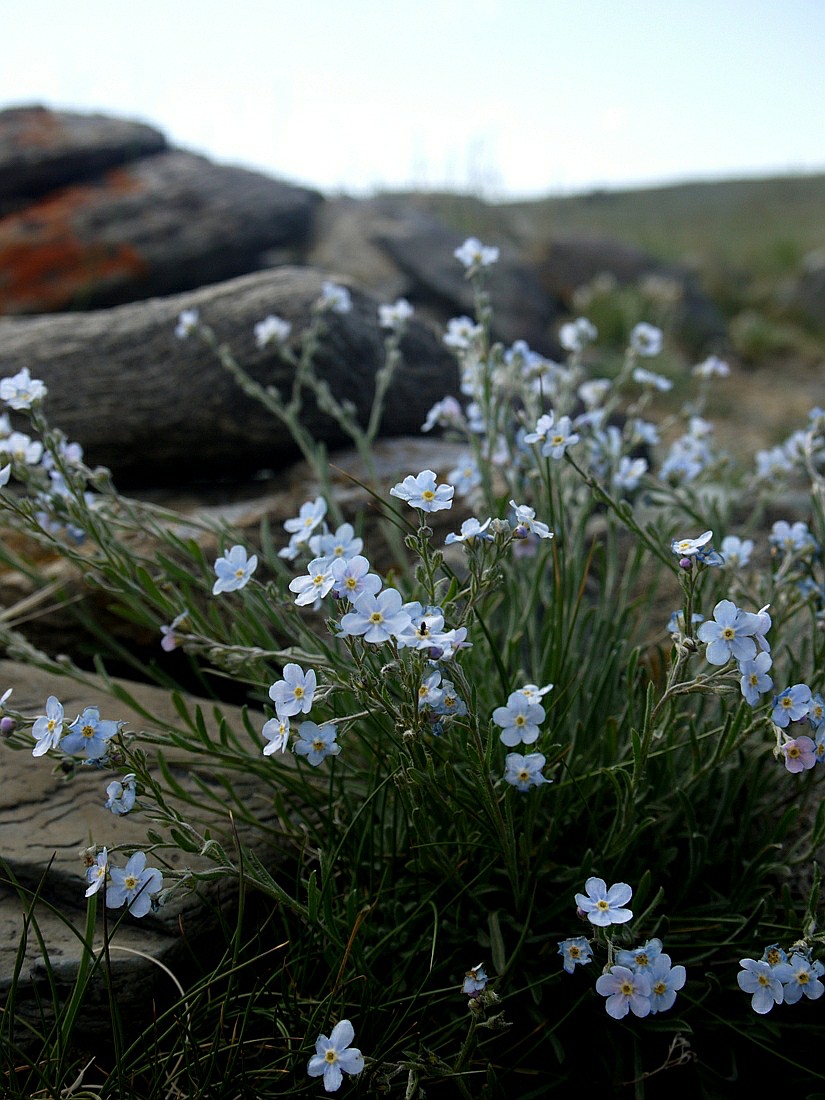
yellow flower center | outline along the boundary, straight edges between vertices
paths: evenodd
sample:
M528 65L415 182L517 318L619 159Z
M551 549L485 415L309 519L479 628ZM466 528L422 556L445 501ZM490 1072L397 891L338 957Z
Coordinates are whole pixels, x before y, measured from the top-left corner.
M383 622L383 617L382 613L378 611L374 611L370 616L370 622L377 625Z
M331 1065L335 1063L338 1059L337 1053L334 1049L330 1048L324 1053L324 1058L327 1063Z
M138 879L133 875L129 875L124 878L124 888L128 891L132 891L136 889L138 885Z
M95 726L87 724L83 726L81 732L84 737L88 739L94 737L95 731Z

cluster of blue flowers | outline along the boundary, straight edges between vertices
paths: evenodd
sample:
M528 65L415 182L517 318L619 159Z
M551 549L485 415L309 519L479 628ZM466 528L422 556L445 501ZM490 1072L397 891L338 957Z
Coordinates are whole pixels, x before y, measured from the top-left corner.
M804 997L810 1000L818 1000L825 992L825 986L820 979L825 973L825 966L819 961L813 959L809 948L804 942L792 945L790 954L775 944L768 946L759 960L747 958L740 961L741 970L737 978L739 986L744 992L751 994L751 1005L754 1011L761 1015L767 1014L777 1004L798 1002Z
M609 944L608 964L596 983L596 991L606 998L605 1009L612 1018L621 1019L631 1012L639 1018L669 1010L675 1002L677 992L683 988L687 973L682 965L673 966L671 957L665 953L661 939L654 938L634 949L613 951ZM602 878L592 877L585 882L585 894L575 894L579 915L598 928L604 929L614 924L624 924L632 920L632 911L626 907L632 896L632 889L627 883L615 883L609 889ZM591 943L585 936L575 936L559 942L557 951L563 958L564 971L572 974L577 966L590 964L593 956Z

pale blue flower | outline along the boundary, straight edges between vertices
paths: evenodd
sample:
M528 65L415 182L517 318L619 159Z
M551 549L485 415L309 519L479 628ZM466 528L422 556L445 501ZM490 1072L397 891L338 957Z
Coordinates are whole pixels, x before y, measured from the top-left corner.
M773 689L773 680L766 674L772 665L772 660L768 652L759 652L754 659L742 661L739 665L741 692L746 701L753 707L759 704L759 696Z
M476 997L485 989L489 979L482 963L466 972L462 987L462 992L472 997Z
M616 952L616 962L620 965L628 967L636 971L649 971L654 961L661 955L663 946L662 941L657 938L653 938L640 947L630 950L620 950Z
M397 331L401 331L412 317L414 313L413 307L407 299L400 298L391 304L380 304L378 310L380 327Z
M337 756L341 750L341 746L336 742L337 732L337 726L332 723L326 723L320 726L311 721L304 721L298 728L298 738L293 746L293 750L297 755L306 757L309 764L317 767L327 756Z
M447 395L431 407L421 428L421 432L428 432L436 426L445 427L461 427L465 424L465 420L461 405L455 397Z
M624 455L620 457L618 467L613 475L613 483L614 489L620 492L631 492L638 488L641 479L648 470L648 462L643 458L634 458Z
M49 696L46 705L46 714L37 718L34 723L31 732L37 743L32 751L33 756L40 757L50 750L56 748L63 732L64 710L58 699L54 696Z
M16 375L0 380L0 400L4 401L8 407L14 410L28 410L33 405L43 400L47 393L47 389L42 381L31 378L28 368L24 367Z
M541 443L540 452L542 456L557 460L563 456L567 448L579 442L580 436L572 430L572 423L569 416L563 416L556 422L554 412L539 417L534 432L524 435L524 442L528 444Z
M714 377L727 377L730 373L729 365L724 361L715 355L711 355L701 363L694 366L691 373L696 377L703 379L708 379Z
M477 464L468 456L464 456L458 466L449 472L447 476L448 483L453 484L457 493L462 496L466 496L482 483L482 476Z
M722 600L714 606L713 619L702 623L697 632L697 637L707 644L705 655L709 663L720 666L725 664L732 658L738 661L750 661L756 656L756 646L753 636L757 627L754 615L742 612L731 600Z
M596 877L589 877L585 884L586 896L578 892L574 897L579 909L584 913L592 924L603 927L613 924L622 924L632 919L632 911L624 907L632 895L632 888L627 884L622 882L614 884L608 889L604 880Z
M275 705L278 716L290 717L300 713L308 713L311 709L317 684L316 672L310 668L305 674L300 664L288 663L283 668L283 678L272 685L269 690L269 695Z
M288 744L290 727L289 717L280 716L267 720L262 729L262 733L268 742L263 749L263 755L269 756L277 751L284 752Z
M328 558L315 558L307 564L307 575L292 579L289 584L289 589L296 594L295 604L299 606L307 606L312 605L312 609L317 611L321 607L323 598L329 594L335 583L335 579L332 569L333 560Z
M327 511L327 503L324 497L320 496L313 501L308 501L302 504L297 517L288 519L284 523L284 528L288 533L303 536L306 542L310 535L323 521Z
M463 542L473 544L475 540L488 541L492 540L493 536L488 530L492 518L486 519L482 524L476 517L471 517L461 523L460 532L457 534L453 532L448 533L445 539L445 545Z
M327 310L341 315L349 313L352 308L351 296L348 289L331 281L324 281L322 285L322 292L318 302L318 307L322 310Z
M506 706L498 706L492 714L492 721L501 728L500 738L503 744L509 747L514 747L520 743L533 744L539 736L539 724L545 720L545 710L541 704L530 702L522 692L516 691L510 694Z
M651 981L650 1004L651 1014L669 1010L675 1002L677 991L683 988L686 978L686 971L683 965L671 966L671 957L665 953L661 953L653 962L649 972Z
M353 604L353 610L342 617L340 624L342 633L355 636L363 636L365 641L374 644L379 644L404 634L409 629L411 622L410 616L402 607L403 600L401 594L393 588L388 588L376 595L366 592L356 598Z
M338 598L346 598L352 603L365 592L372 595L377 595L382 586L382 581L377 575L370 572L370 563L366 557L357 554L349 559L332 558L330 569L334 578L333 593Z
M85 897L89 897L98 892L105 882L108 874L108 857L107 850L105 846L96 858L95 863L88 867L86 873L86 878L89 884L85 892Z
M418 691L418 708L421 709L426 706L432 708L437 707L440 703L443 697L443 691L440 686L441 682L442 674L440 670L436 668L423 678Z
M754 540L747 539L743 540L735 536L726 536L722 541L720 549L726 566L732 569L743 568L749 564L754 547Z
M767 1014L775 1005L783 1002L784 996L784 988L775 971L768 963L762 960L758 961L749 958L740 961L741 970L737 976L737 981L740 988L747 993L752 994L751 1005L754 1011L761 1015Z
M462 245L454 251L454 256L470 273L481 268L491 266L499 259L499 248L492 246L485 246L476 237L470 237L464 241Z
M120 780L115 780L108 784L106 789L107 797L104 807L116 815L124 815L131 811L134 806L136 795L136 787L135 783L136 777L134 773L128 773Z
M106 889L106 906L113 909L126 904L130 914L136 917L143 917L151 910L153 899L163 887L163 877L159 869L146 867L146 855L142 852L137 852L132 855L123 869L111 867L109 873L110 881Z
M436 474L431 470L427 469L415 476L409 475L401 482L393 486L389 494L405 501L412 507L428 513L451 508L454 491L454 487L446 484L436 485Z
M308 541L310 551L314 557L326 557L332 559L349 559L361 554L363 547L363 539L354 536L354 527L347 522L338 527L334 533L326 532L312 535Z
M270 315L254 325L254 335L257 347L263 349L272 343L281 345L285 344L291 334L292 326L289 322L275 315Z
M559 342L565 350L573 352L580 352L590 343L594 342L599 334L595 325L584 317L579 317L573 321L564 323L559 330Z
M710 542L713 536L712 531L708 530L698 537L694 539L689 538L679 539L673 539L671 542L671 549L673 554L679 558L696 556L699 550Z
M173 652L181 643L180 636L176 633L177 629L187 618L187 612L183 612L174 618L170 624L166 625L161 625L160 630L162 636L161 643L161 648L166 652Z
M535 511L532 507L517 504L514 500L510 500L510 505L514 511L513 525L516 531L525 533L520 537L526 537L527 534L533 534L542 539L550 539L554 537L548 526L541 521L537 521Z
M11 469L11 464L7 464L6 466L0 468L0 487L7 485L10 479Z
M466 704L457 693L452 682L445 680L441 686L441 698L437 704L433 704L431 708L435 714L446 716L462 717L468 713Z
M660 392L667 392L672 388L673 384L671 380L663 376L640 367L633 369L632 376L633 380L641 385Z
M809 707L807 718L813 729L817 730L822 726L825 721L825 700L820 693L816 693L812 697Z
M787 953L776 943L765 948L761 961L766 962L772 967L776 967L780 963L787 962L788 958Z
M521 694L531 703L539 703L541 699L553 689L554 685L550 683L540 687L535 684L525 684L522 688L517 689L517 693Z
M638 355L644 357L654 357L660 353L663 345L663 334L660 329L646 322L640 322L634 326L630 334L629 346Z
M809 960L804 954L795 951L788 961L778 964L774 970L775 976L782 982L784 989L784 1002L790 1004L797 1003L804 996L811 1000L818 1000L825 992L825 986L819 979L825 972L822 962Z
M240 545L235 545L220 558L215 561L214 568L217 578L212 589L213 595L242 589L248 582L257 567L258 560L256 554L248 558L246 549Z
M482 325L478 324L468 317L464 316L448 320L446 333L443 337L443 343L447 346L457 350L466 350L483 335L484 330Z
M577 965L587 965L592 959L592 949L587 939L582 936L568 938L558 942L558 953L562 955L564 960L563 967L567 973L573 973Z
M538 786L550 782L542 773L541 769L545 766L546 758L542 753L533 753L525 756L517 753L508 753L505 760L505 780L522 792L526 792L533 786Z
M196 308L182 310L178 317L177 324L174 331L175 336L179 339L186 339L196 331L200 323L199 312Z
M805 683L798 683L782 691L774 697L771 721L776 725L784 729L792 722L799 721L807 716L812 699L811 689Z
M98 707L87 707L69 727L69 732L60 743L60 748L69 755L85 751L87 758L91 760L98 760L107 753L109 740L118 733L121 723L110 720L101 720Z
M307 1072L312 1077L323 1077L325 1092L333 1092L339 1089L343 1079L342 1073L353 1075L361 1073L364 1068L364 1059L360 1050L351 1046L354 1036L354 1030L349 1020L344 1019L335 1025L329 1037L323 1034L318 1037L315 1046L316 1053L309 1059Z
M770 544L780 551L787 554L809 552L816 548L816 541L805 523L800 521L790 524L785 520L774 522L769 539Z
M652 983L649 974L637 973L623 966L612 966L609 972L601 975L596 981L596 991L607 998L605 1006L608 1015L616 1019L622 1019L631 1011L639 1018L647 1017L651 1010L650 996Z

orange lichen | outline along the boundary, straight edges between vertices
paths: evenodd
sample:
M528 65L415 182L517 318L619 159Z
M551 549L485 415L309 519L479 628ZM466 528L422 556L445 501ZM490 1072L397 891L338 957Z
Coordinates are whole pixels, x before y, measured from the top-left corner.
M138 278L146 273L147 265L135 248L126 242L110 242L82 239L76 228L82 224L84 214L111 203L113 197L141 191L143 186L127 170L115 169L104 174L95 183L66 187L0 220L0 314L60 311L76 306L92 296L100 286Z

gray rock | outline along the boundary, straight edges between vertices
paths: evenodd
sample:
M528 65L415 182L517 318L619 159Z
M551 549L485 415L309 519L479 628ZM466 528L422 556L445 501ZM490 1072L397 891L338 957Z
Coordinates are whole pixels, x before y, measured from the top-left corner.
M307 255L309 262L350 276L388 302L402 295L441 326L453 316L473 313L473 291L462 266L452 254L466 237L447 228L437 217L406 199L384 197L367 200L340 199L327 201L316 221L312 246ZM538 352L549 353L555 346L551 332L557 316L553 301L544 291L533 270L512 247L503 244L498 262L491 268L487 284L494 304L494 336L507 344L523 338Z
M204 158L178 151L166 151L125 164L65 188L0 219L0 313L17 314L99 308L200 287L259 269L266 249L294 247L304 241L321 195L250 171L212 164Z
M281 267L189 293L82 314L0 319L0 377L16 373L24 363L49 389L45 407L49 422L85 446L88 462L110 467L119 485L181 484L187 481L243 477L262 469L277 470L297 458L297 449L285 429L254 399L247 396L198 339L178 340L173 334L179 312L194 307L260 383L274 385L283 393L291 386L293 371L273 350L256 348L253 325L272 312L290 321L296 334L306 326L325 277L318 271ZM338 397L352 400L364 422L371 404L376 371L383 362L383 334L377 322L377 300L353 290L353 310L345 315L327 313L328 330L318 355L318 372ZM388 390L382 435L417 434L433 402L458 389L457 366L430 329L413 320L402 346L405 361ZM334 448L347 441L339 426L308 400L302 418L316 439Z
M161 151L166 148L166 140L162 133L147 124L101 115L54 111L39 104L0 110L0 215L58 188L83 180L112 168Z

